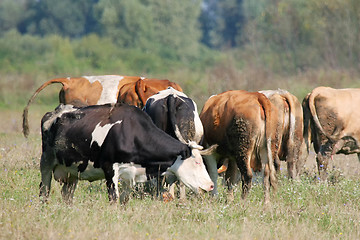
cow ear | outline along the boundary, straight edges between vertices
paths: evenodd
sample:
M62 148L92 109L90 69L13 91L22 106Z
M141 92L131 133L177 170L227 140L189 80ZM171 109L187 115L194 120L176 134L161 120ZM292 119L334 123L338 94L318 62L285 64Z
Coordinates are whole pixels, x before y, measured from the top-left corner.
M190 147L186 145L186 149L185 150L181 152L181 158L182 156L181 160L184 160L190 157L192 153L192 151L191 147Z

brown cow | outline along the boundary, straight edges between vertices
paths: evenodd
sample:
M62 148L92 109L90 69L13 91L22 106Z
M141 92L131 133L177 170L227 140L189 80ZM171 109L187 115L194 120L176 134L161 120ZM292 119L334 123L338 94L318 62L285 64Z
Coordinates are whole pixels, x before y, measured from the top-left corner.
M262 93L272 102L273 106L277 108L278 116L278 121L277 130L279 145L279 151L275 162L275 166L278 172L279 171L280 163L280 159L287 162L288 177L293 179L297 177L301 170L304 164L308 154L303 136L303 112L301 104L297 98L286 90L279 89L277 90L270 90L258 91Z
M108 75L103 76L87 76L76 78L59 78L50 80L44 83L41 87L37 89L28 102L28 103L24 109L23 116L23 132L26 137L29 134L28 111L29 106L39 92L49 85L55 83L61 83L63 86L59 94L59 102L65 104L70 104L79 107L109 103L116 103L118 100L119 94L122 87L130 83L138 83L146 82L145 87L140 88L136 88L136 92L130 93L133 97L134 101L127 101L127 103L134 105L139 106L139 99L143 100L146 96L149 97L151 93L155 92L156 93L161 90L165 89L170 86L174 86L174 83L167 80L147 79L142 77L132 76ZM136 94L142 95L136 98ZM181 89L177 84L177 89ZM131 95L128 90L127 95ZM147 91L147 89L151 89L151 91ZM135 89L131 90L135 92ZM142 86L144 85L138 84Z
M357 153L360 160L360 127L357 121L360 117L360 113L357 108L357 105L360 104L360 89L335 89L328 87L317 87L303 99L304 119L304 136L308 149L311 141L313 143L318 167L319 175L322 180L326 180L326 171L329 159L332 155L341 153L346 154L350 154Z
M200 115L204 128L204 144L219 144L215 155L217 160L229 158L229 165L226 173L236 172L238 167L241 173L242 187L242 197L245 198L251 186L251 182L253 175L252 170L257 171L264 170L264 192L265 204L270 202L269 190L270 192L270 185L276 190L277 182L276 173L274 165L274 159L277 154L276 137L276 127L277 119L276 109L272 109L272 103L263 94L256 92L249 92L240 90L229 91L210 97L205 104ZM214 191L216 194L217 172L215 159L206 159L210 175L215 185ZM230 181L236 180L230 174Z
M147 99L160 91L167 89L169 86L181 92L183 91L181 87L177 84L168 80L146 79L140 79L134 82L130 82L122 86L120 90L119 95L118 102L123 102L143 108L145 106Z

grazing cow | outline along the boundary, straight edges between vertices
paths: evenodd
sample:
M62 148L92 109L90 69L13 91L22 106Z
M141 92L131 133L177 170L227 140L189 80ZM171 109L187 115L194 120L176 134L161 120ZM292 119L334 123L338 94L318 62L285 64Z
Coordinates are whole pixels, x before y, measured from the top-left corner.
M216 152L216 160L229 158L229 165L226 173L230 173L230 181L232 182L236 180L231 173L236 173L237 168L240 170L242 183L242 197L245 198L251 186L251 182L253 174L252 170L257 171L264 170L264 192L265 204L270 202L269 190L270 192L270 185L276 190L277 181L274 160L277 154L276 135L277 114L271 103L263 94L256 92L249 92L241 90L234 90L225 92L211 97L207 100L200 114L200 118L204 127L204 144L218 144ZM215 159L206 159L210 175L215 185L214 192L216 192L217 170Z
M199 144L203 136L203 127L197 111L197 106L195 102L189 98L185 94L170 87L167 89L159 92L148 99L143 110L149 115L157 127L158 127L173 137L186 144L192 142ZM185 199L185 189L180 186L180 198ZM170 192L174 198L174 190L172 185Z
M360 114L357 110L357 104L360 104L360 89L335 89L328 87L317 87L303 99L304 119L304 137L309 149L310 141L313 142L314 149L317 155L316 157L319 174L322 180L326 180L326 171L329 159L335 154L350 154L357 153L360 160L360 128L356 120L360 118Z
M60 103L73 105L77 107L82 107L92 105L99 105L109 103L117 103L119 95L121 91L130 96L130 90L126 91L128 84L133 83L140 87L131 90L131 95L134 100L126 102L133 105L139 105L139 99L146 102L145 98L161 90L165 89L169 86L176 86L181 90L179 86L167 80L148 79L141 77L128 76L110 75L106 75L104 76L87 76L76 78L59 78L50 80L46 82L39 88L35 92L29 100L23 112L23 132L26 138L29 134L28 113L28 108L39 92L49 85L56 83L61 83L63 86L59 94L59 99ZM145 82L147 84L140 84Z
M145 105L148 98L162 90L164 90L170 87L182 92L182 88L178 84L171 82L168 80L144 79L139 79L139 80L125 84L120 90L119 95L118 102L122 102L137 106L143 108Z
M303 138L303 112L301 104L296 97L285 90L279 89L277 90L270 90L258 91L266 96L277 110L278 116L277 132L279 144L279 151L275 162L275 166L278 172L280 169L280 160L286 161L287 163L288 176L293 179L297 177L303 167L307 154L305 142Z
M52 175L54 175L54 179L63 183L62 193L63 199L67 202L71 202L78 180L84 180L93 181L105 178L110 202L115 202L119 197L121 202L127 201L130 187L138 181L144 181L148 177L158 176L159 172L173 178L178 178L195 192L201 189L208 191L213 190L213 184L203 163L200 150L202 147L194 143L184 144L165 133L156 127L148 115L136 107L121 103L113 105L109 104L105 105L91 106L83 108L76 108L70 105L60 105L55 111L45 114L42 120L42 153L40 165L41 174L40 195L46 200L50 191ZM118 189L118 178L123 180L127 189L120 195Z

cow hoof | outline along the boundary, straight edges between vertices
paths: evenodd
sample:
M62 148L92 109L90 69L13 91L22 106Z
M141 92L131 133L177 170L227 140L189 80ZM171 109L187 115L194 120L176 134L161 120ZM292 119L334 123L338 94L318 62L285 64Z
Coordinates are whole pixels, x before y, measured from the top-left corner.
M165 202L166 203L174 200L174 197L168 192L164 192L162 195L163 202Z

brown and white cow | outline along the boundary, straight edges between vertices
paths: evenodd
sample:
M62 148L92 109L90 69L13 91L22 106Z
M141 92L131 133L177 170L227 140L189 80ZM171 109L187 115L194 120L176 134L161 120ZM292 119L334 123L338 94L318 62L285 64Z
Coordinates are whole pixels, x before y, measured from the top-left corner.
M257 92L249 92L241 90L229 91L210 97L205 104L200 114L200 118L203 124L204 130L204 143L209 145L218 144L215 157L206 159L210 176L214 184L214 191L216 194L217 172L216 161L227 158L229 159L229 166L226 173L236 172L238 167L241 173L242 187L242 197L245 198L251 186L251 182L253 175L252 170L257 171L264 171L264 196L266 204L270 202L269 190L270 192L270 185L276 190L277 183L276 172L274 164L274 160L277 155L276 136L276 130L277 118L276 109L272 109L272 102L262 94ZM230 177L230 181L237 180Z
M56 83L62 84L63 86L59 94L59 102L65 104L70 104L79 107L109 103L116 103L119 97L119 93L122 91L126 96L131 95L132 99L126 99L129 104L137 106L141 105L146 98L170 86L174 86L181 91L180 86L167 80L147 79L142 77L132 76L108 75L102 76L87 76L75 78L59 78L50 80L46 82L38 88L29 100L23 112L23 132L26 137L29 133L28 114L28 108L39 92L49 85ZM132 83L138 87L129 89L126 87ZM124 99L120 98L121 102Z
M319 173L322 180L326 180L326 171L329 159L335 154L343 153L344 154L350 154L357 153L360 160L360 127L358 121L360 118L360 113L357 108L360 103L360 89L353 88L343 89L335 89L328 87L317 87L303 99L304 119L304 137L307 143L308 149L311 141L313 142Z
M258 91L264 94L272 103L277 110L278 116L277 132L279 144L279 151L275 162L275 166L278 172L280 165L280 160L287 162L288 177L293 179L297 177L301 170L305 162L307 155L308 154L303 136L303 112L301 104L297 98L286 90L279 89L277 90L270 90Z

